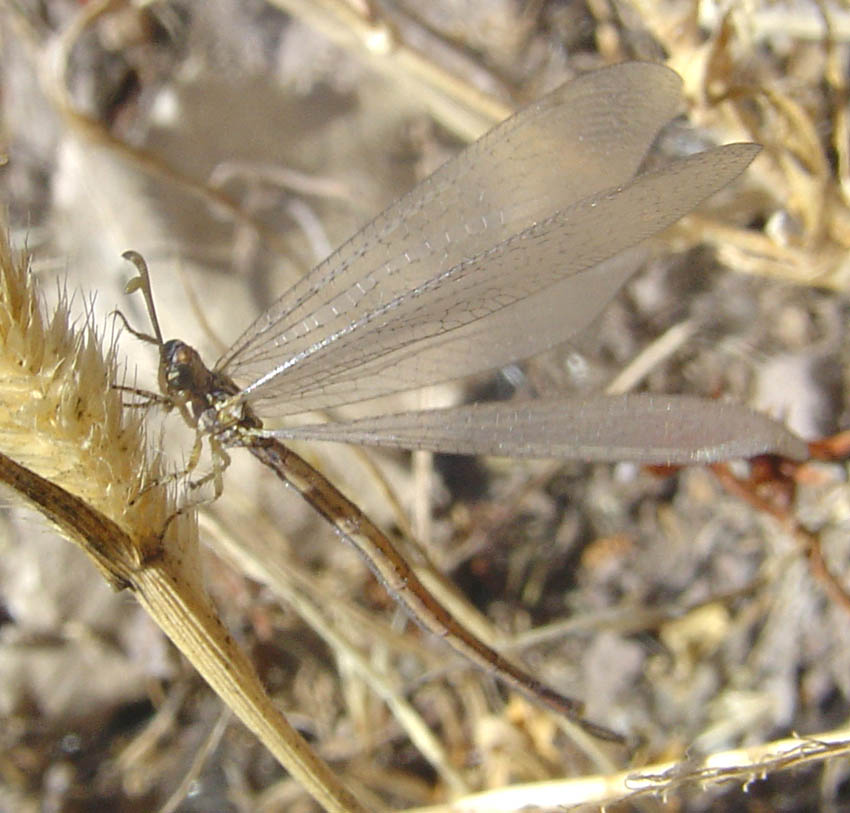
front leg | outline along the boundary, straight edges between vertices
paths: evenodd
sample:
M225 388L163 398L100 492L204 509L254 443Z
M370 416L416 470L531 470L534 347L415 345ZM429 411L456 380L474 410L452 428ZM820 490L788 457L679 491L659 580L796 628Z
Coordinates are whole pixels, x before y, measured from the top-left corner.
M143 400L136 402L130 402L122 401L122 405L126 408L149 408L155 406L161 406L167 411L173 409L175 405L173 399L165 395L140 388L117 384L112 384L111 388L116 390L134 395Z

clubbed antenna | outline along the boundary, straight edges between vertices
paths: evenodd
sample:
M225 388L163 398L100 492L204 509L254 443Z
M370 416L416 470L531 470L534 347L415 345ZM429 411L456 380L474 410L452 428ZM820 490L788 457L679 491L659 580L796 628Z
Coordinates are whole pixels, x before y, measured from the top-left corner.
M164 343L155 308L147 265L143 257L137 252L133 250L128 250L123 253L122 257L132 263L138 271L139 275L131 279L125 286L125 293L130 294L140 289L144 297L150 321L154 332L153 336L143 333L132 328L122 316L125 326L129 332L141 340L161 347Z

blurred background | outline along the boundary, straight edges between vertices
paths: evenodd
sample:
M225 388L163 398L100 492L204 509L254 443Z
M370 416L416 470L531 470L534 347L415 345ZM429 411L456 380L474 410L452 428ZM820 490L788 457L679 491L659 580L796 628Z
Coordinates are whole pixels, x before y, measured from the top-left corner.
M650 261L585 336L542 357L470 382L392 398L393 411L557 389L598 392L620 376L624 388L730 397L775 415L811 441L847 427L850 156L847 85L850 11L844 3L601 0L345 1L88 2L8 0L0 6L1 189L14 246L27 249L48 301L65 288L108 340L115 335L114 308L147 331L142 299L122 294L131 272L120 253L139 250L151 268L163 332L194 344L210 363L284 290L378 211L511 111L582 71L629 59L663 61L683 75L687 109L662 135L649 161L664 161L728 141L758 141L765 149L744 177L656 242ZM508 692L423 633L398 610L362 563L305 505L236 451L222 498L201 508L207 579L221 612L283 709L346 781L379 804L406 809L509 784L595 775L666 760L698 760L702 755L846 727L850 689L850 493L843 463L810 463L789 473L748 464L679 471L368 452L325 444L303 452L388 531L479 634L523 660L537 677L587 704L588 717L634 736L640 747L628 754L582 743L551 714ZM0 807L10 810L310 811L314 805L171 648L129 595L113 594L79 551L47 532L40 520L4 502L0 524ZM726 783L680 783L665 798L641 804L673 809L846 810L850 799L847 761L792 761L760 774L731 770ZM156 388L155 351L124 334L125 381ZM179 469L193 441L175 416L150 434ZM401 719L381 698L389 694L408 700L418 720ZM419 724L434 732L439 751L423 750ZM371 665L371 679L352 666L355 656Z

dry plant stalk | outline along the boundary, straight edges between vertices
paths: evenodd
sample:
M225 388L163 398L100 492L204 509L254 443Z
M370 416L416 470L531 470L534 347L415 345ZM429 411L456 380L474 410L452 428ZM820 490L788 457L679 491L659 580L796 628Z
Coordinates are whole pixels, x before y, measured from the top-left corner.
M573 809L581 805L608 805L632 801L647 797L663 799L669 794L689 784L698 784L704 788L738 781L744 785L775 771L792 769L811 762L846 756L850 750L850 731L842 729L808 737L793 737L743 749L736 749L710 755L702 759L684 760L651 765L604 776L585 776L573 779L555 780L514 786L470 795L451 803L419 808L408 813L506 813L527 808L551 810Z
M473 141L494 124L506 118L512 112L510 106L481 91L441 66L426 54L409 45L397 33L390 22L365 7L357 8L353 4L332 0L319 3L302 0L271 0L271 4L302 20L340 47L356 53L376 70L396 77L401 76L434 117L462 138Z
M743 94L739 86L732 92L726 93L722 105L719 98L707 92L719 78L727 80L735 76L743 66L734 64L735 41L743 38L744 30L728 24L708 44L704 43L704 27L699 30L699 44L689 41L681 32L690 30L697 31L696 20L687 28L668 13L659 14L659 7L650 3L632 3L643 9L642 16L645 22L657 15L659 23L664 23L664 30L655 32L681 73L686 75L694 89L694 108L699 111L707 109L718 131L728 132L729 120L734 123L737 137L741 137L739 115L737 109L749 103L751 94ZM846 279L845 251L835 251L832 245L810 245L808 239L786 245L758 231L726 226L718 222L694 218L689 221L694 227L686 236L699 232L701 240L708 237L710 241L721 246L722 255L733 260L736 267L765 274L771 273L782 274L790 278L807 279L816 275L821 282L838 286ZM784 200L787 196L785 190L795 178L799 182L796 187L801 192L808 190L814 202L821 201L817 184L808 184L805 171L796 172L793 161L784 160L781 174L765 159L762 163L766 180L773 180L774 184L765 184L773 189L776 200ZM761 125L761 131L752 126L743 129L746 136L771 144L779 138L770 136L771 119L767 115ZM785 113L781 120L796 120L795 111L774 96L765 107ZM836 146L845 150L839 153L839 159L846 158L846 128L835 127ZM400 64L394 46L386 51L386 72L389 76L394 70L391 66ZM789 767L791 763L760 763L759 770L778 770ZM82 122L69 113L70 107L64 111L70 125L83 132ZM113 147L129 161L132 148L118 146L117 138ZM743 52L749 57L742 62L749 63L753 48L749 42L743 42ZM846 216L846 211L829 200L829 211ZM100 5L105 9L107 5L101 2L87 4L83 13ZM663 786L661 782L654 793L673 787L673 782ZM807 228L817 222L815 217L804 218ZM734 9L736 14L748 14L750 7ZM314 6L335 9L334 3L322 3ZM846 116L845 104L836 106L841 115ZM840 162L844 168L841 178L846 178L846 159ZM690 14L694 9L689 4L680 4ZM156 174L155 168L146 167L144 161L139 161L142 167ZM98 141L97 127L88 134ZM518 804L529 803L530 796L523 796ZM691 779L700 780L699 772L694 770ZM824 750L819 752L821 760L830 754ZM725 127L717 123L721 115L726 122ZM680 763L680 777L688 767ZM790 31L783 27L783 37L789 36ZM560 796L561 804L566 803L565 796ZM404 72L413 73L410 69L402 68ZM687 63L692 66L690 71L686 70ZM735 85L740 85L740 75ZM776 182L777 174L782 182ZM806 163L802 170L809 169ZM99 126L105 134L106 128ZM750 83L756 84L751 76ZM696 53L698 60L692 59Z
M142 417L123 409L120 392L112 386L117 372L114 343L104 357L100 339L89 323L78 330L72 325L67 298L63 297L53 316L46 320L25 258L14 259L3 229L0 244L0 480L44 514L64 536L82 547L114 589L130 588L155 621L235 713L253 731L285 767L329 811L365 810L272 704L252 666L222 624L201 583L195 515L177 513L173 494L163 483L159 458L151 458Z

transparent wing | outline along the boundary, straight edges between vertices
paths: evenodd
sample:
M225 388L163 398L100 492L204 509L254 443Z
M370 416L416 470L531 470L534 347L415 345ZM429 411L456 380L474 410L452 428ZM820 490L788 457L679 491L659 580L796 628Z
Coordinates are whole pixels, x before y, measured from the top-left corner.
M562 340L592 319L628 275L610 259L667 227L741 172L759 150L755 145L739 144L718 148L678 161L657 172L646 173L621 186L595 194L551 214L476 255L470 255L447 270L435 262L424 282L396 291L400 279L408 282L410 264L394 267L400 275L388 288L369 289L370 307L361 308L366 277L357 282L350 301L357 303L340 320L343 295L325 306L332 310L326 323L318 314L278 335L277 356L272 359L264 338L248 348L263 362L254 369L261 376L243 389L262 414L272 411L263 401L273 401L275 415L348 403L472 373L521 358ZM250 356L244 353L232 374L241 377Z
M613 397L565 398L479 404L467 406L384 415L346 422L294 427L268 433L278 437L303 440L340 442L449 453L514 457L570 459L598 462L629 461L654 464L694 464L772 452L793 459L806 459L808 452L805 442L769 418L740 405L687 396L663 396L638 394Z
M298 398L298 386L288 384L284 372L313 355L314 348L345 343L354 325L383 311L387 304L406 297L427 298L432 287L450 270L484 255L507 239L592 194L625 182L634 174L659 129L678 112L680 80L674 73L659 65L631 63L588 74L561 87L492 130L383 213L292 288L245 332L217 366L250 388L249 398L279 403ZM413 366L397 371L407 387L423 383ZM305 397L297 409L313 408L317 403ZM403 331L395 335L400 344L410 343ZM517 267L514 274L521 280L525 269Z

